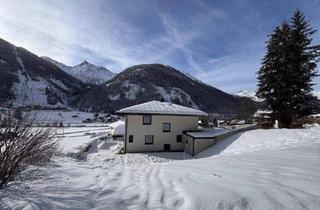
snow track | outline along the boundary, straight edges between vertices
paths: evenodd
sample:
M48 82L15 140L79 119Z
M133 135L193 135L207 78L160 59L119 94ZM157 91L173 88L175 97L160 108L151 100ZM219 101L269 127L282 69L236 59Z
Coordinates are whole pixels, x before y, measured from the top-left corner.
M152 163L150 159L145 159L145 161L140 161L136 154L125 156L119 161L117 166L122 165L121 170L117 167L113 170L120 170L110 177L113 188L105 189L106 193L101 193L102 198L97 198L104 204L107 196L109 201L112 200L120 205L120 210L122 205L127 209L177 209L183 205L184 199L175 189L174 181L165 179L163 177L163 164L159 163ZM110 166L109 162L105 162L108 168ZM123 198L121 203L118 198Z
M26 179L24 185L17 181L10 184L0 199L0 209L21 209L25 210L36 209L128 209L132 210L165 209L197 210L208 209L320 209L320 137L320 128L313 129L281 130L255 130L236 135L225 140L195 157L185 156L181 153L159 153L115 155L112 151L116 143L110 142L100 151L88 155L86 162L63 156L56 158L49 166L43 167L36 171L31 167L22 174Z

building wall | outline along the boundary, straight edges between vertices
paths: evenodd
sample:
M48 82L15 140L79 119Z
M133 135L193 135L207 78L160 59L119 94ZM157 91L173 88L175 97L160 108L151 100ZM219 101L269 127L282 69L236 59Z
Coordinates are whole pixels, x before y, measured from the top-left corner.
M205 139L194 139L194 155L198 155L197 154L212 146L216 143L216 140L213 138L207 138Z
M126 123L125 136L126 152L136 152L159 151L164 151L164 144L170 144L171 150L184 150L184 142L183 131L190 130L196 130L198 127L198 116L181 116L159 115L152 115L152 125L143 125L143 115L126 115ZM145 145L145 135L154 135L154 143L151 145ZM162 132L162 123L166 122L171 123L171 132ZM176 135L182 135L182 142L176 142ZM129 135L133 135L133 143L129 143Z
M193 138L189 136L184 134L183 137L184 142L185 146L185 152L186 152L191 155L193 155L193 145L194 141L193 143L194 139Z
M205 138L207 139L201 138L202 139L198 138L199 139L184 134L183 139L184 139L185 147L185 152L186 152L191 155L194 156L208 148L212 146L216 143L216 140L213 138Z

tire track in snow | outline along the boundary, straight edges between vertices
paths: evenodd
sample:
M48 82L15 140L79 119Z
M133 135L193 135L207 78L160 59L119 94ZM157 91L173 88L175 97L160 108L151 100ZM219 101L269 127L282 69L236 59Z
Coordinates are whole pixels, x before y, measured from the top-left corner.
M150 166L151 170L149 176L146 178L148 178L149 188L148 186L149 191L148 193L149 197L147 205L148 207L153 208L161 207L166 204L164 204L164 188L162 182L161 182L159 177L160 167L158 166Z
M155 164L149 167L151 168L151 169L148 180L149 182L148 192L149 198L148 203L148 207L152 209L156 208L169 209L176 209L181 208L184 203L184 199L182 195L176 189L177 185L174 181L171 180L167 182L165 182L162 175L163 175L163 168L162 164Z
M101 199L114 199L122 197L124 203L126 208L131 209L178 209L182 207L184 203L184 199L182 195L176 189L177 184L172 181L168 182L164 182L162 175L163 173L162 164L150 164L137 168L131 168L127 166L123 167L124 172L119 176L117 181L119 185L114 191L108 191L106 197Z

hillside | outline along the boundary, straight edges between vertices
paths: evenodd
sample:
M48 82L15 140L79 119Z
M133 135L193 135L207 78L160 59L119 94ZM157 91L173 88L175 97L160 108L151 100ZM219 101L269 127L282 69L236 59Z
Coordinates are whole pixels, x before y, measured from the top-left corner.
M82 82L66 73L51 63L41 58L21 47L17 47L2 39L0 39L0 86L1 90L0 97L0 104L11 106L37 106L53 108L64 107L69 106L69 101L73 96L77 94L78 90L83 88L84 86Z
M265 100L260 98L259 99L256 95L256 92L255 91L245 90L241 90L236 93L234 95L242 97L250 98L252 100L258 102L262 102Z
M171 67L159 64L144 64L134 66L126 69L112 79L101 85L95 86L85 90L73 101L73 105L78 106L81 110L96 111L113 111L128 106L152 100L168 101L179 104L200 109L210 113L224 113L231 114L235 113L240 109L244 107L254 109L256 105L252 100L233 96L211 86L198 81Z
M43 57L43 58L52 63L67 73L77 78L83 82L86 83L94 85L99 84L100 84L109 80L115 76L116 74L112 72L104 67L100 66L97 66L86 61L81 62L79 65L73 66L68 66L54 60L48 57Z
M113 112L117 110L128 106L153 100L167 101L183 105L200 109L206 112L213 113L234 114L240 112L254 111L258 104L247 98L237 97L221 91L169 66L158 64L149 64L137 65L126 69L122 72L114 77L114 74L103 67L98 67L87 62L83 62L76 66L70 67L46 57L40 57L22 48L15 46L4 40L0 39L0 86L1 90L0 97L0 105L3 106L47 108L70 108L79 109L85 111L95 111ZM114 78L108 80L109 76Z

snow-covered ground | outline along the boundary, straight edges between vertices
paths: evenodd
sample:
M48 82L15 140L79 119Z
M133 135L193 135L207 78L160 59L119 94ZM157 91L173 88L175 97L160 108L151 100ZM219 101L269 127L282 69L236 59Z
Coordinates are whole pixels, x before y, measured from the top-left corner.
M31 111L31 115L35 115L37 119L37 122L44 124L46 123L63 122L64 126L70 125L73 126L105 126L108 124L104 123L82 123L82 121L89 118L93 118L94 114L94 113L85 112L77 111L54 110L53 110L33 110L35 111ZM100 114L101 117L104 114Z
M81 158L79 157L86 158L86 154L82 154L85 149L90 145L92 145L92 146L91 150L95 151L96 149L92 147L97 147L97 141L103 137L107 137L111 132L111 127L95 127L83 128L79 127L77 128L73 127L69 127L67 128L58 128L57 131L57 136L60 140L61 152L66 155L69 156L76 157ZM92 151L87 151L90 152Z
M63 155L55 158L49 166L41 167L36 172L32 166L22 174L25 179L24 185L17 181L10 184L0 199L0 209L140 209L242 209L320 209L320 127L314 127L307 129L254 130L234 135L193 157L183 153L147 153L116 155L112 152L116 148L117 142L107 141L108 142L97 141L98 150L88 155L86 161L82 161ZM90 128L95 132L101 132L100 128ZM91 138L91 135L82 135L82 138ZM65 140L71 140L71 134ZM64 145L65 149L69 147L68 143Z
M84 120L93 116L93 115L94 114L90 113L75 111L69 111L49 110L39 110L37 111L32 111L31 115L35 114L37 117L37 121L42 122L58 122L62 121L64 123L80 123Z
M124 134L124 130L121 130L124 127L124 121L119 120L109 124L92 124L97 126L91 126L84 124L76 124L79 125L83 125L80 127L58 127L56 130L56 135L60 142L61 152L63 155L72 157L80 159L87 159L87 154L98 151L98 143L102 143L99 147L105 147L104 140L110 140L116 129L120 129ZM111 143L116 144L117 142Z

